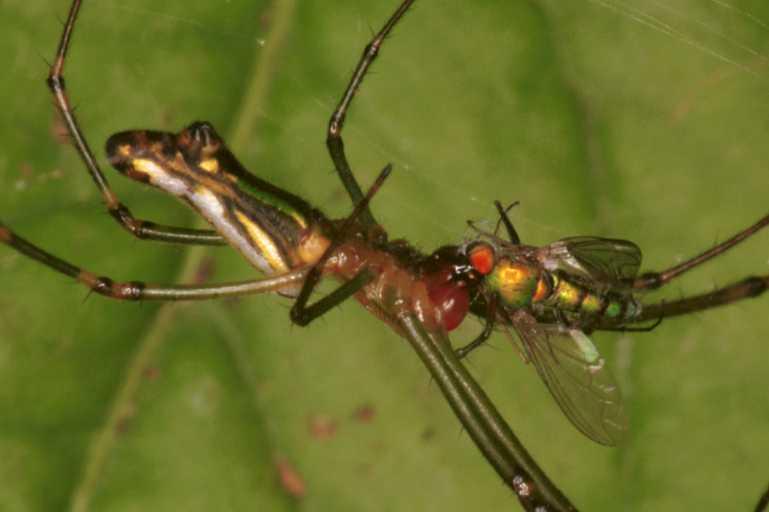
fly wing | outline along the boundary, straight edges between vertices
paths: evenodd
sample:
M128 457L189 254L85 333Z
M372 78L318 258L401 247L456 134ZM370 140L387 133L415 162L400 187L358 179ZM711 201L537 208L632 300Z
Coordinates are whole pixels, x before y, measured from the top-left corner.
M642 256L640 248L632 242L625 240L583 236L562 239L550 245L540 249L539 258L548 270L562 270L568 274L580 276L591 282L597 282L616 286L620 285L627 286L627 280L633 279L637 274L641 264Z
M520 310L512 314L512 324L522 341L525 354L532 363L561 409L578 430L599 444L611 446L617 444L629 426L623 407L620 389L609 369L591 341L582 331L554 324L541 324L527 312Z

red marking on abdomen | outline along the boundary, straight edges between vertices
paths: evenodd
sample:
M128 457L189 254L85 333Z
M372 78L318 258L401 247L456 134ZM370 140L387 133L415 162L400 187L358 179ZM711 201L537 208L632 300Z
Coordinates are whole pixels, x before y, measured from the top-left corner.
M444 270L426 278L425 280L428 292L428 296L438 310L442 325L448 331L455 329L461 324L469 309L469 294L466 287L463 283L457 282L451 280L452 273L451 270Z

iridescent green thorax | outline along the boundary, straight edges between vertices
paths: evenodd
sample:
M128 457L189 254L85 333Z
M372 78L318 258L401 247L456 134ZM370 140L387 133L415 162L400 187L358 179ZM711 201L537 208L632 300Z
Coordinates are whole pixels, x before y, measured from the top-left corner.
M517 308L529 306L534 299L540 279L540 270L534 266L505 259L498 261L486 278L486 284L489 289L497 293L506 306Z

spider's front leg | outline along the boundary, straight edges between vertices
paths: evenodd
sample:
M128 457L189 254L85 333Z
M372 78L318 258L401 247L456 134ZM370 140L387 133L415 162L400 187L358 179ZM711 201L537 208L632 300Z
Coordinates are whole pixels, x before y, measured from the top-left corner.
M636 290L649 290L658 288L665 285L675 278L736 246L769 225L769 213L753 224L737 233L725 241L714 246L700 254L668 269L658 272L647 272L636 278L632 283L632 287Z
M733 303L745 299L758 297L769 290L769 274L760 276L751 276L732 284L724 286L713 291L687 297L681 299L650 304L644 304L641 314L637 317L632 319L632 323L638 323L693 313Z
M744 299L757 297L769 290L769 275L749 276L737 282L706 293L685 297L681 299L644 305L641 314L633 318L631 323L654 321L664 318L692 313L736 302ZM636 278L632 283L633 289L643 291L660 288L684 273L704 263L736 246L769 225L769 213L723 242L716 245L696 256L660 272L648 272ZM611 328L611 325L601 325L601 329Z

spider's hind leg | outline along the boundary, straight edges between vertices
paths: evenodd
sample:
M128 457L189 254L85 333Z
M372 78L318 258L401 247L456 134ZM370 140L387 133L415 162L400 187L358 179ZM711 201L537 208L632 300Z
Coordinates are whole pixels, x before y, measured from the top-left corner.
M187 300L202 300L228 296L238 296L269 292L278 292L295 286L305 278L306 269L295 270L281 275L260 279L220 284L202 285L152 285L137 281L119 282L105 276L101 276L81 268L46 251L16 234L0 222L0 243L4 243L24 255L59 273L70 277L89 288L94 292L112 299L135 301L144 300L170 301Z
M100 192L109 213L123 228L137 238L177 243L207 245L220 245L224 243L223 239L214 231L167 226L135 218L128 208L122 204L110 186L107 179L100 168L77 121L66 90L63 72L69 46L82 0L74 0L64 27L55 58L50 68L47 83L71 139L90 175Z

